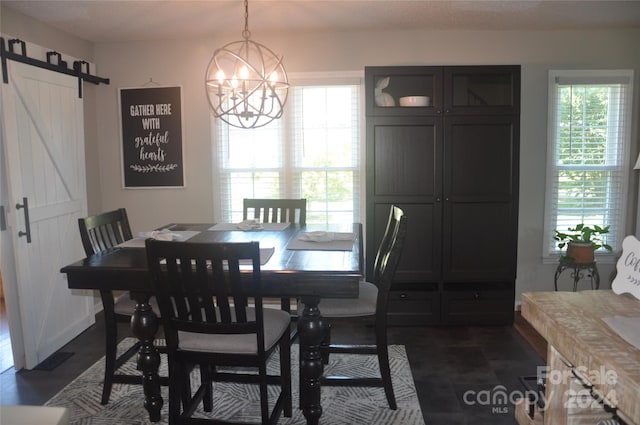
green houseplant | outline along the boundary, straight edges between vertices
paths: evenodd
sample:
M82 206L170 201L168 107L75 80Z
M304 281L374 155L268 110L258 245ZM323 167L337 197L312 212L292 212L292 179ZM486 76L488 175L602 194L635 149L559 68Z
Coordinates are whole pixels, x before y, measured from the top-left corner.
M570 226L567 231L560 231L556 230L554 238L558 243L558 248L563 249L566 245L567 249L566 255L561 256L561 261L571 261L577 263L590 263L594 261L594 252L601 247L608 251L612 251L612 247L604 242L602 235L607 234L610 226L606 226L602 227L597 225L588 226L581 223L572 228Z

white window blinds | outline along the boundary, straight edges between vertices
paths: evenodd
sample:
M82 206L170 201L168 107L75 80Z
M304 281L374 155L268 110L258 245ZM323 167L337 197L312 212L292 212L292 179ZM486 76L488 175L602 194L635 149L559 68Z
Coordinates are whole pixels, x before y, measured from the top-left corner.
M238 129L216 121L217 131L216 190L214 190L218 215L222 221L236 222L242 219L242 198L307 198L307 223L349 223L359 220L360 192L360 152L361 148L360 121L360 85L350 83L312 84L305 81L305 85L292 86L289 91L289 97L283 118L257 129Z
M610 226L610 233L605 236L605 242L615 248L619 248L624 234L627 183L629 170L630 124L632 85L633 78L632 71L551 71L549 81L549 125L544 256L560 252L553 238L555 230L564 231L581 223L588 225Z

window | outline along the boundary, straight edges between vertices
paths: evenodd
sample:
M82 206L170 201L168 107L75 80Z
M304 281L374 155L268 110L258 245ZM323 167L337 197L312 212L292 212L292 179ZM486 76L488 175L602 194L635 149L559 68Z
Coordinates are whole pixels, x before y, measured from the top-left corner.
M217 176L216 211L221 221L236 222L242 219L243 198L307 198L307 223L342 223L359 221L361 178L360 79L353 79L348 83L317 84L291 85L285 112L282 118L258 129L238 129L216 120L217 132Z
M556 229L563 230L581 223L610 227L610 233L606 235L605 242L618 250L624 237L627 184L629 176L630 125L633 71L615 71L549 71L549 106L547 179L544 248L543 256L549 257L560 252L553 238Z

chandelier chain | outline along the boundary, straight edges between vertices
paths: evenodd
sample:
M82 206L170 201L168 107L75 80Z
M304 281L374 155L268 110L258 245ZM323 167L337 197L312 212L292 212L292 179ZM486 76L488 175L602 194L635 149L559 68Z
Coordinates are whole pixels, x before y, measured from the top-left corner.
M248 8L248 0L244 0L245 6L245 14L244 16L245 20L245 24L244 29L242 33L242 37L246 40L247 40L251 37L251 33L248 28L248 21L249 17Z

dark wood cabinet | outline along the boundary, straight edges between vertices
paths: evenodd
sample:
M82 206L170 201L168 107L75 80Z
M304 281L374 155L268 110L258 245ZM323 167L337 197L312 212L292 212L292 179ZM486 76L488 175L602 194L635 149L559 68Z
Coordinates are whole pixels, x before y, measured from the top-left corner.
M390 323L395 324L472 324L509 323L513 318L517 242L520 87L520 66L446 66L442 67L366 67L365 74L367 125L367 273L371 274L374 253L383 233L390 206L395 204L403 208L409 219L409 231L404 251L396 276L390 304ZM403 96L427 96L426 106L402 107L398 103ZM381 87L386 99L375 99ZM390 104L389 95L395 106L382 106Z

